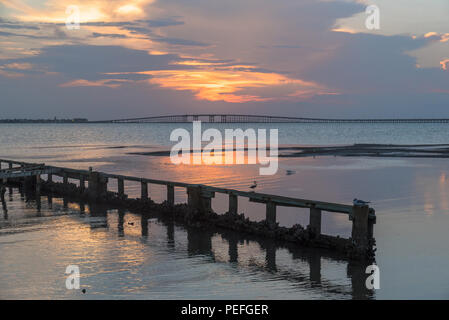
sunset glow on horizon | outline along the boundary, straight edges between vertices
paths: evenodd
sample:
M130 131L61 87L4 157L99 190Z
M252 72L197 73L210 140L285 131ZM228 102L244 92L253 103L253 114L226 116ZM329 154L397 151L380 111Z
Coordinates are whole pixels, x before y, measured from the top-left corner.
M24 0L14 1L6 0L1 2L0 39L0 79L15 87L14 81L33 83L42 88L41 95L33 98L46 112L55 113L54 106L47 105L43 95L54 96L71 104L69 97L93 87L106 90L119 98L113 103L124 104L128 91L134 89L132 113L139 116L157 112L158 104L169 100L171 105L181 104L192 110L207 110L213 102L215 108L226 109L228 104L240 104L249 112L254 108L267 111L276 108L280 114L296 115L303 113L316 116L320 115L353 113L361 115L395 111L386 107L388 99L402 100L401 92L420 93L432 95L436 99L435 112L444 115L448 88L444 84L449 56L449 31L439 24L439 15L432 21L423 19L411 8L407 9L411 19L421 19L420 31L401 20L394 22L392 16L400 7L383 0L379 2L382 22L380 30L367 30L364 26L365 8L369 1L329 1L307 0L302 3L288 1L283 4L268 1L263 10L251 10L257 5L257 1L249 0L245 3L233 1L228 4L232 14L220 10L218 2L200 0L198 4L172 0L86 1ZM91 112L87 106L94 103L99 109L91 115L96 118L109 107L101 96L86 95L84 113ZM80 30L66 29L69 5L79 7ZM14 105L24 103L23 98L15 97L9 101L7 114L14 115ZM437 1L424 10L435 13L442 4ZM365 102L380 99L384 101L378 109ZM396 104L400 112L406 112L406 106L401 102ZM155 96L159 98L148 108L147 99ZM400 73L390 74L394 68L400 68ZM57 111L67 113L70 107Z

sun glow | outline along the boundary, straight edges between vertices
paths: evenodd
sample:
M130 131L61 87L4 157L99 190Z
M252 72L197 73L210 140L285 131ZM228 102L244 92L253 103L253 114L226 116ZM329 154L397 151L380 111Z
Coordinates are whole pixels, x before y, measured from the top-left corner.
M151 77L148 81L152 84L156 84L163 88L169 88L175 90L184 90L193 92L196 98L201 100L216 101L222 101L234 103L239 103L259 101L282 100L301 100L316 95L335 94L317 83L296 79L289 78L280 74L249 71L245 70L241 71L235 70L233 66L228 66L227 69L216 70L212 69L188 70L156 70L137 72L137 74L141 74L150 75ZM118 73L110 73L111 76Z

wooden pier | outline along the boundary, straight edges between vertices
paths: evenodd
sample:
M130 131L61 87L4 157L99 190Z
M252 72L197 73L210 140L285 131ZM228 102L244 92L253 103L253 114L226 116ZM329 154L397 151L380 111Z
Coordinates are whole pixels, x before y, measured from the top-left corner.
M375 210L367 206L357 206L281 196L254 192L249 192L203 185L119 175L90 170L78 170L67 168L2 159L0 159L0 181L3 186L10 184L19 184L28 189L32 189L38 192L51 192L74 197L79 197L91 202L100 202L125 207L129 209L148 210L154 210L167 213L172 213L188 223L211 224L216 226L270 237L283 240L295 242L312 247L320 247L343 252L351 257L358 258L374 257L374 248L373 227L376 222ZM352 233L349 239L321 234L321 219L323 211L347 215L352 222ZM310 219L307 228L295 226L291 228L279 227L277 221L277 207L294 207L310 209ZM261 222L252 222L239 215L238 202L238 197L248 198L250 202L264 203L266 208L266 219ZM218 215L212 211L212 201L216 193L228 194L229 198L229 210L224 214ZM166 201L160 204L154 203L148 191L149 184L162 185L166 187ZM141 187L141 197L136 199L128 199L125 188L125 180L140 183ZM187 204L175 205L175 188L184 188L188 196ZM117 179L117 192L108 191L108 183L110 179ZM54 182L53 176L62 177L62 183ZM78 180L79 184L69 183L69 179Z

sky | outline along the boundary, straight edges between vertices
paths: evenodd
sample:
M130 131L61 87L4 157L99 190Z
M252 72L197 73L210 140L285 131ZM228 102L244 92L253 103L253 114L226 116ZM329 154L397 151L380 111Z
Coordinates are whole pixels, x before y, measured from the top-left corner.
M224 1L212 0L0 0L0 118L66 118L81 117L98 120L192 113L228 113L333 118L380 118L449 117L449 0L228 0ZM379 29L367 29L366 22L372 15L366 9L373 4L379 9ZM75 8L79 14L79 29L73 27Z

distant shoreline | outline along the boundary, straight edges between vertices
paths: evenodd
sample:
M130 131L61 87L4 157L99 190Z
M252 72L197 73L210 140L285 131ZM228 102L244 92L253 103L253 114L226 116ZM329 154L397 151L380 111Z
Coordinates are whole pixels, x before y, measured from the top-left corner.
M57 123L92 123L87 119L83 118L65 119L58 119L54 118L56 119L0 119L0 123L9 124L14 124L35 123L50 124Z

